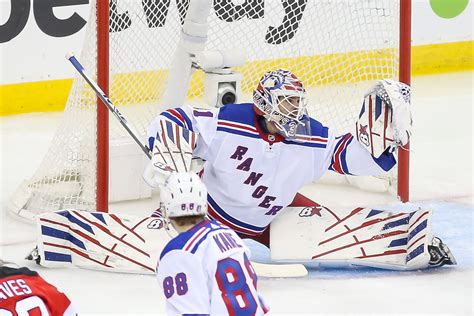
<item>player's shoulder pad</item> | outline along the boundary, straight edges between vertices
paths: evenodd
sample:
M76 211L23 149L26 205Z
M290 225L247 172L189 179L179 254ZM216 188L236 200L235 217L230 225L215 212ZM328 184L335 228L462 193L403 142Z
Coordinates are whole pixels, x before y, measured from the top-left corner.
M207 234L204 234L201 236L196 236L196 233L202 229L202 228L210 226L211 223L210 221L204 220L187 231L181 233L170 241L165 247L161 253L160 260L168 253L175 250L179 250L188 251L187 247L196 242L205 238ZM196 239L195 237L200 237Z
M168 253L175 250L179 250L183 249L184 246L188 240L188 238L184 238L180 235L182 235L186 233L181 233L181 234L172 239L165 247L162 251L160 255L160 260Z
M324 138L328 138L328 127L325 126L320 122L313 118L310 118L311 132L313 137L314 136L322 137Z
M27 268L28 267L16 268L4 266L0 267L0 279L16 275L36 276L38 276L38 273Z
M220 108L218 116L218 120L223 120L235 122L250 125L254 125L255 114L253 104L249 103L244 103L240 104L227 104Z

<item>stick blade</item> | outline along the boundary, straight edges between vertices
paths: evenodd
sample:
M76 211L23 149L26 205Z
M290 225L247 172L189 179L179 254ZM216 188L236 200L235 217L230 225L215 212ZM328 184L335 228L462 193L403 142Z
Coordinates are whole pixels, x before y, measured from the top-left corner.
M267 264L252 262L252 266L259 277L282 278L291 278L304 277L308 275L308 271L304 265L300 264Z

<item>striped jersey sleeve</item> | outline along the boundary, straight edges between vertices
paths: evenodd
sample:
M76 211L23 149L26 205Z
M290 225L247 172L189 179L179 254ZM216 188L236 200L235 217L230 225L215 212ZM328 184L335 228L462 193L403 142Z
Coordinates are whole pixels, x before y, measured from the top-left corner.
M341 136L333 138L331 146L328 146L328 160L329 164L328 169L340 174L346 175L375 176L388 171L396 164L396 160L394 156L388 149L378 157L373 156L354 138L352 134L348 133Z

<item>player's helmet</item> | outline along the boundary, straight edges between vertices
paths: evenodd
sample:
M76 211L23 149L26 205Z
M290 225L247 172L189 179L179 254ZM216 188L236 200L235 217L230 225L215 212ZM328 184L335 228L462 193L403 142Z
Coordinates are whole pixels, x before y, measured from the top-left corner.
M161 201L165 217L170 218L182 217L186 216L205 215L207 214L207 191L205 186L197 175L193 173L188 173L183 172L179 173L174 173L168 177L164 184L161 188L160 193Z
M274 122L283 137L292 139L297 138L297 135L310 135L311 131L310 126L310 122L306 107L307 101L307 95L302 83L294 74L287 70L279 69L274 71L270 71L264 74L259 83L257 88L253 93L253 99L257 114L262 115L269 121Z

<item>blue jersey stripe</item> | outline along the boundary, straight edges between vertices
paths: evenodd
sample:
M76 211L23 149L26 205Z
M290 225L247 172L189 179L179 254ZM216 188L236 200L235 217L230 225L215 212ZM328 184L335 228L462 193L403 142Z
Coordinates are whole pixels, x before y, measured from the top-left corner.
M396 160L393 154L388 151L390 151L390 147L389 147L377 158L373 157L374 160L376 164L380 166L384 171L389 171L396 164Z
M352 141L353 140L353 136L349 134L345 134L345 135L339 137L336 139L339 139L335 147L332 159L331 160L331 164L329 168L331 170L341 174L352 175L349 171L347 164L346 157L347 149L349 145ZM341 170L336 170L335 164L336 160L336 158L339 158ZM343 145L344 147L339 154L336 154Z
M253 104L249 103L245 103L241 104L228 104L220 108L218 115L218 120L224 120L243 124L248 125L253 127L255 119L256 115L253 108Z
M206 240L209 234L209 233L221 230L230 230L229 228L220 226L219 228L212 229L202 236L199 240L194 246L191 250L190 252L194 254L196 252L203 241ZM215 225L219 224L214 220L213 221L217 224Z
M259 135L255 134L248 133L243 131L231 129L232 128L221 127L217 127L217 131L220 131L234 134L248 137L255 138L259 139L260 137Z
M304 142L300 142L288 140L287 141L286 139L282 141L283 143L288 144L301 146L319 148L326 148L327 146L327 144L315 143Z
M221 216L231 223L256 232L262 232L267 227L260 227L251 225L240 221L232 217L225 212L212 198L208 193L208 202L214 210L215 211Z
M353 136L351 136L347 142L345 146L345 147L341 153L341 157L340 158L343 171L347 174L351 175L351 174L348 169L346 158L347 149L351 142L352 142L353 138Z
M202 222L196 225L189 230L185 232L181 233L170 241L165 247L162 252L160 256L160 259L167 253L173 250L182 250L189 240L193 238L197 231L206 226L210 228L211 221L207 220L203 220Z

